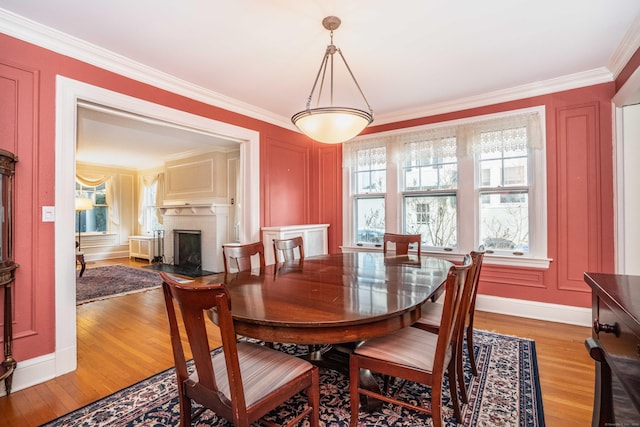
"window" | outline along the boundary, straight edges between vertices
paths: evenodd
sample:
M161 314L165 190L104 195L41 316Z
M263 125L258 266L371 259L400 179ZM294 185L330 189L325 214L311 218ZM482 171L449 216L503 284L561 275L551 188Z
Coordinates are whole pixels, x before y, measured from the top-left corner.
M445 133L444 136L426 135L419 141L406 142L402 148L404 159L402 167L403 179L401 184L403 207L403 232L410 234L422 234L423 245L437 247L449 247L456 246L457 236L457 213L458 163L456 155L456 136Z
M160 225L158 219L156 204L156 198L158 185L158 181L156 180L150 184L142 186L142 195L141 210L139 220L140 226L141 224L142 233L150 235L156 230L159 229Z
M386 147L374 146L357 149L354 156L354 186L352 192L354 196L354 234L352 238L356 244L369 244L380 245L385 231L385 214L386 170Z
M464 254L482 245L502 262L539 267L548 265L546 242L546 174L544 144L541 123L544 117L544 109L539 107L496 115L477 117L429 126L359 138L343 145L345 193L344 246L374 246L380 243L384 232L421 234L423 250L433 253L443 252Z
M480 145L477 156L477 166L483 178L479 190L480 201L479 217L480 227L480 241L487 249L515 251L525 253L529 251L529 180L527 171L529 163L529 151L527 143L527 125L514 128L480 132Z
M109 207L107 203L107 196L106 183L94 186L89 186L76 182L76 197L82 197L91 199L93 206L91 210L80 211L76 218L75 231L85 233L105 233L109 231L108 227L109 221Z

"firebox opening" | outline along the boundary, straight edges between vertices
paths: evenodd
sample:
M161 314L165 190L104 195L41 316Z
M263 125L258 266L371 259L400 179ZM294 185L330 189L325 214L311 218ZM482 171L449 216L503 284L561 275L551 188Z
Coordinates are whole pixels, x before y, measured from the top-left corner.
M201 230L173 230L174 236L174 265L187 269L200 270L202 265L202 255L201 234Z

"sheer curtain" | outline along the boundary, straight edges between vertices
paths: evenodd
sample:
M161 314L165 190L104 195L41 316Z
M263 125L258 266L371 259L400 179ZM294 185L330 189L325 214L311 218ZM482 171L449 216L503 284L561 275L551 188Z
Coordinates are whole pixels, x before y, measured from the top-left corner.
M147 208L152 206L156 207L162 205L162 187L164 184L164 173L160 173L152 176L140 176L139 181L139 185L138 221L139 225L144 227L145 219L145 213ZM155 197L151 204L147 204L146 192L155 185L156 187ZM159 209L155 209L155 214L158 225L163 223L162 216Z

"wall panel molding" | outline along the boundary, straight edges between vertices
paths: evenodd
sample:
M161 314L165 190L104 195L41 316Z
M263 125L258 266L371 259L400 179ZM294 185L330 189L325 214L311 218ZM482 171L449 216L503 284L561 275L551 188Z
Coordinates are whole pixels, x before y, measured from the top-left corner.
M318 158L319 190L318 194L319 212L319 222L331 224L328 231L329 241L329 253L338 253L342 244L342 175L341 162L342 147L338 145L322 145L318 151Z
M501 266L497 266L489 265L485 263L482 268L480 281L487 283L492 283L501 285L518 286L536 288L546 288L544 281L544 273L547 271L542 269L508 268Z
M599 103L594 103L558 109L556 117L557 121L558 189L557 195L558 215L558 233L557 237L558 251L558 289L572 291L586 291L587 287L583 280L583 272L588 271L598 271L601 267L600 247L602 234L600 216L601 209L600 202L600 172Z
M264 226L276 226L302 224L309 223L311 216L309 210L310 186L310 149L306 146L295 144L274 139L268 139L265 145L266 157L266 169L264 175L264 182L265 200L270 201L265 207L265 219Z

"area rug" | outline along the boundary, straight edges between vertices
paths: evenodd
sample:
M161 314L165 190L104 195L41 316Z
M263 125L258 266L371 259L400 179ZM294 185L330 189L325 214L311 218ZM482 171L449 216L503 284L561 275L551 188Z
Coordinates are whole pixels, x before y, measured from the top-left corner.
M465 367L465 380L469 386L469 403L462 406L461 424L465 426L498 426L544 427L544 419L534 341L482 331L474 331L474 344L477 356L478 376L473 378L468 361ZM47 427L78 426L179 426L179 408L174 369L169 369L156 375L43 425ZM341 427L349 425L350 411L348 377L336 371L321 368L321 386L320 426ZM360 412L359 426L432 426L431 416L385 404L381 410L370 413ZM305 405L306 399L302 396L291 399L286 405L270 414L270 419L278 423ZM417 396L417 401L428 401L431 388L408 382L402 391L406 395ZM208 410L192 425L197 426L230 426L230 423ZM456 426L447 385L444 385L444 412L447 427ZM293 354L297 351L295 346L287 345L282 349ZM194 412L199 407L194 404Z
M129 267L122 265L110 265L86 269L82 277L76 277L76 300L78 305L89 302L98 300L132 293L159 287L163 283L158 273Z

